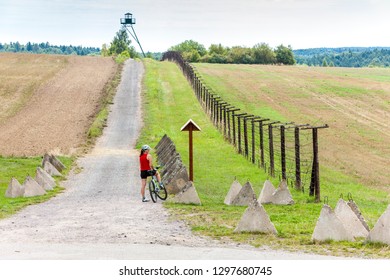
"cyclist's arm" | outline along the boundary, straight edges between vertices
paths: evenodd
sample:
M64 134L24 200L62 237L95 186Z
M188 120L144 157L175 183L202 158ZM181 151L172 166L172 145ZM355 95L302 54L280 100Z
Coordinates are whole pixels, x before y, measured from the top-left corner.
M154 169L153 164L153 160L151 155L149 153L147 156L147 160L149 161L149 165L152 171Z

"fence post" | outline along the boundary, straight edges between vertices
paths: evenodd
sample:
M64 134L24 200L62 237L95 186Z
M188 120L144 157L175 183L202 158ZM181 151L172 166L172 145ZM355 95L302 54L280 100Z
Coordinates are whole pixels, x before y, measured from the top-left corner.
M266 124L268 125L269 147L270 166L270 175L273 177L275 177L275 171L274 158L274 154L273 137L273 129L272 125L274 124L281 123L278 121L274 122L273 122Z
M297 190L301 190L302 187L301 182L301 178L300 159L300 134L299 127L295 127L294 129L295 143L295 187Z
M274 168L274 159L273 142L273 129L272 124L268 124L269 143L269 148L270 166L270 175L273 177L275 177Z
M282 175L282 179L285 180L287 179L286 172L286 158L285 141L285 127L283 124L280 128L281 132L281 163Z
M235 114L234 116L238 117L237 118L237 137L236 141L239 154L242 154L241 141L241 117L242 117L248 114L245 113L240 113L242 114Z
M241 119L239 115L238 118L238 151L240 155L242 153L241 146Z
M315 197L315 201L318 202L319 202L320 198L320 194L319 183L320 185L319 178L319 170L318 151L318 130L317 128L313 128L312 132L313 140L313 160L314 186L313 186Z
M263 128L263 122L261 119L259 122L259 130L260 146L260 167L264 168L264 162L265 164L264 157L264 145L263 141L264 137Z
M251 120L251 126L252 142L252 163L255 164L255 120L253 117Z
M323 125L325 126L312 127L302 128L305 129L312 129L313 152L313 157L312 174L310 186L310 194L311 196L315 195L315 202L320 202L320 185L319 166L318 145L318 129L324 128L328 128L327 124Z
M230 120L230 112L232 112L232 119L233 125L232 123L233 129L233 136L235 133L235 127L234 116L235 112L240 110L241 109L236 109L233 107L230 109L228 109L228 116L227 114L228 120L228 136L229 142L235 144L235 137L233 142L232 136L231 133L232 135Z
M244 124L243 122L244 128L244 145L245 153L245 157L248 158L248 151L249 153L248 146L248 140L247 123L247 119L245 116L243 119Z
M233 134L233 145L236 146L236 132L235 117L236 116L235 112L233 112L232 117Z

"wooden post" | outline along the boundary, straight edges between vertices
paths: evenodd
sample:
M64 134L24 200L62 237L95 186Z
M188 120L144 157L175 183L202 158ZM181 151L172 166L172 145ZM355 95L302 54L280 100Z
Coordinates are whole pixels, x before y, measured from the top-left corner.
M235 116L236 116L235 112L233 112L232 117L233 134L233 145L236 146L236 135L235 120Z
M286 159L285 142L285 127L283 124L280 128L281 132L281 163L282 175L282 179L285 180L287 179L286 172Z
M259 121L259 130L260 146L260 165L263 169L264 167L264 148L263 137L264 139L263 128L262 121Z
M238 118L238 151L240 155L242 153L241 146L241 119L239 115Z
M247 118L244 117L243 122L244 120L244 143L245 157L248 158L248 151L249 153L248 146L248 140L247 123Z
M255 121L253 118L251 121L251 128L252 144L252 163L255 164Z
M314 188L315 200L316 202L320 202L320 190L319 185L320 187L319 168L318 148L318 129L314 127L312 132L313 134L313 154L314 182Z
M273 141L273 129L272 124L268 124L269 143L269 149L270 167L270 174L273 178L275 176L274 167L274 158Z
M275 172L274 159L274 155L273 136L273 129L272 125L274 124L281 123L278 121L274 121L276 122L272 122L264 125L268 125L269 150L270 165L269 169L270 168L269 172L272 177L275 177Z
M295 127L294 129L295 141L295 187L297 190L301 190L302 187L301 182L301 178L300 159L300 142L299 127Z
M232 117L233 125L232 123L233 129L233 136L235 132L235 130L234 125L235 127L234 116L235 112L240 110L241 109L236 109L233 107L229 109L228 109L227 113L228 131L228 136L229 142L235 144L235 137L233 142L232 137L232 133L230 121L230 112L232 112Z
M199 126L196 123L190 119L181 129L181 131L188 131L189 133L189 180L192 181L193 181L193 137L192 132L195 131L199 131L201 130Z
M318 144L318 129L324 128L328 128L327 124L323 125L325 126L311 127L306 127L301 129L312 129L313 153L312 175L311 179L310 188L310 196L314 195L315 197L315 202L320 202L320 186L319 165Z

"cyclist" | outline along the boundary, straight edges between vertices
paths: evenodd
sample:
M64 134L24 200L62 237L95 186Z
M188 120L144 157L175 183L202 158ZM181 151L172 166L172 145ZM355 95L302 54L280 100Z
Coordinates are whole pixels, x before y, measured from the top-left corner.
M141 149L140 156L140 166L141 186L141 190L142 202L147 202L150 200L146 198L145 197L145 189L148 175L149 176L157 175L156 176L157 180L160 186L162 186L162 183L160 175L158 171L153 168L152 157L153 156L149 153L151 149L149 145L143 145Z

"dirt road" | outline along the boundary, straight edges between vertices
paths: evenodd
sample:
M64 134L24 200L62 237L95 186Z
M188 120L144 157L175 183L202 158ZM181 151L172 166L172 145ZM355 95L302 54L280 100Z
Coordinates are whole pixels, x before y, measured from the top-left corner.
M322 259L327 257L254 248L232 244L223 244L193 235L183 222L171 219L166 209L159 203L142 203L139 191L138 152L133 148L141 128L140 89L141 78L144 72L142 63L130 60L125 65L121 83L114 101L108 121L108 126L92 151L77 161L82 172L71 174L63 184L66 189L63 193L45 203L29 206L12 217L0 221L0 259L314 259Z

